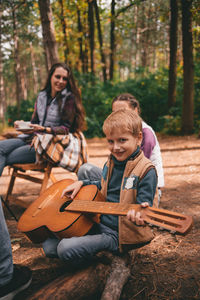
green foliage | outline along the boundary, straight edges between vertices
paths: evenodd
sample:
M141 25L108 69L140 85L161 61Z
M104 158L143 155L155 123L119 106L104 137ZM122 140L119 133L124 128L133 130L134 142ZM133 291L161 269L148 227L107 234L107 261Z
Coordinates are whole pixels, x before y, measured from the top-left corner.
M139 76L139 79L129 79L125 81L113 83L109 82L104 84L95 78L90 78L92 76L76 74L82 93L83 104L86 110L88 130L85 133L87 137L99 136L103 136L102 128L103 122L111 111L111 104L113 98L122 93L131 93L137 98L140 103L142 114L142 118L157 131L160 130L160 117L165 115L167 111L167 72L165 70L156 74L149 74L145 77Z
M172 135L177 135L181 134L181 114L180 107L172 107L167 115L161 116L159 117L158 122L158 126L160 127L161 131L163 134Z
M122 93L130 93L134 95L139 102L141 107L141 116L149 125L153 127L155 131L174 135L181 134L181 120L182 110L183 88L182 69L178 66L179 70L177 80L177 93L175 106L168 110L168 69L162 69L154 73L148 73L144 76L144 70L140 69L137 70L137 77L134 79L129 79L125 81L112 83L108 81L105 85L95 78L93 78L93 84L90 76L80 75L77 76L82 92L83 103L86 110L88 126L88 130L85 133L87 137L102 136L102 125L104 120L111 111L111 104L113 98ZM194 99L194 122L195 132L198 133L200 129L200 123L199 119L200 109L200 63L195 64Z
M20 111L20 118L24 120L25 121L30 121L32 114L34 110L34 100L24 100L21 102ZM9 105L7 108L7 113L6 118L7 116L8 125L13 126L14 120L15 122L18 118L17 117L17 106L15 105Z
M139 79L128 79L127 81L119 83L120 93L124 93L127 92L133 94L139 102L141 107L141 117L150 125L157 131L161 129L157 127L158 118L166 113L167 109L167 94L168 82L166 69L153 74L151 73L147 74L145 77L141 75L137 77Z
M112 84L108 83L104 84L95 78L88 74L84 75L76 74L79 83L78 84L82 91L82 96L83 104L85 108L86 112L87 130L85 133L87 137L103 136L102 128L103 122L108 115L111 111L111 101L113 93L112 92Z
M139 102L141 107L141 115L144 120L158 132L176 135L181 133L181 117L182 109L183 85L182 72L180 71L177 78L177 90L176 105L169 110L167 105L168 93L168 70L164 69L160 70L155 73L144 73L143 69L137 69L137 78L124 81L112 82L109 81L105 84L90 74L85 74L75 73L75 76L78 82L78 86L81 87L83 104L86 111L86 119L88 128L85 132L85 136L89 138L96 136L103 137L102 127L104 120L111 112L111 104L113 98L122 93L130 93L134 95ZM200 127L200 120L199 116L200 112L200 63L195 64L195 83L194 88L195 92L194 99L194 117L195 131L199 133ZM22 101L20 111L21 118L28 121L31 117L33 111L35 99L30 101ZM11 126L16 119L17 111L17 106L8 106L7 113L7 118Z
M156 126L157 130L163 132L161 133L175 135L181 134L181 119L182 111L183 89L183 80L182 67L181 69L179 65L178 67L177 88L176 103L174 107L172 107L167 113L167 108L164 115L159 116ZM197 54L195 66L194 85L194 132L198 134L200 130L200 117L199 119L200 111L200 56L199 54L199 58Z

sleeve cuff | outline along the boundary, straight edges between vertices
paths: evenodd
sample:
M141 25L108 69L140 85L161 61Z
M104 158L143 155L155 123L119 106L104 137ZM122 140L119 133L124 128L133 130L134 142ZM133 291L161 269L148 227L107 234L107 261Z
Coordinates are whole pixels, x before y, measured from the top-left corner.
M91 184L90 180L86 179L81 181L83 182L83 186L86 186Z

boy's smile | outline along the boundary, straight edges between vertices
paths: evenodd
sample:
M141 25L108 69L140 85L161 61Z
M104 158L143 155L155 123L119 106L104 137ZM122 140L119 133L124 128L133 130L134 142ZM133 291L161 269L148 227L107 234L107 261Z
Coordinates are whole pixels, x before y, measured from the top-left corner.
M133 152L137 149L137 146L140 146L142 138L142 133L137 137L133 136L133 134L127 131L124 131L119 129L115 129L113 133L106 136L108 143L108 147L111 153L118 161L122 161L126 160L129 156L131 156Z

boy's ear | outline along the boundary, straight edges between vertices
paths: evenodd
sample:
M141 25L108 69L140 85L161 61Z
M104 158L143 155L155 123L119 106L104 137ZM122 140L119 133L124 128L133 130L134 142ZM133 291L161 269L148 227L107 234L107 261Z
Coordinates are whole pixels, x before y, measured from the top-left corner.
M141 146L143 135L142 136L142 131L140 131L138 137L138 146Z

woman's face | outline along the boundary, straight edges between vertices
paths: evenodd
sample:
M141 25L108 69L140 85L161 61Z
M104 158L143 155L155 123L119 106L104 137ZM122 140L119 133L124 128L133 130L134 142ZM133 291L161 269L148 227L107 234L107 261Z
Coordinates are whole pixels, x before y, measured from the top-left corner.
M51 80L51 96L54 97L55 97L57 93L61 91L66 87L68 75L68 71L61 67L57 67L52 75Z

